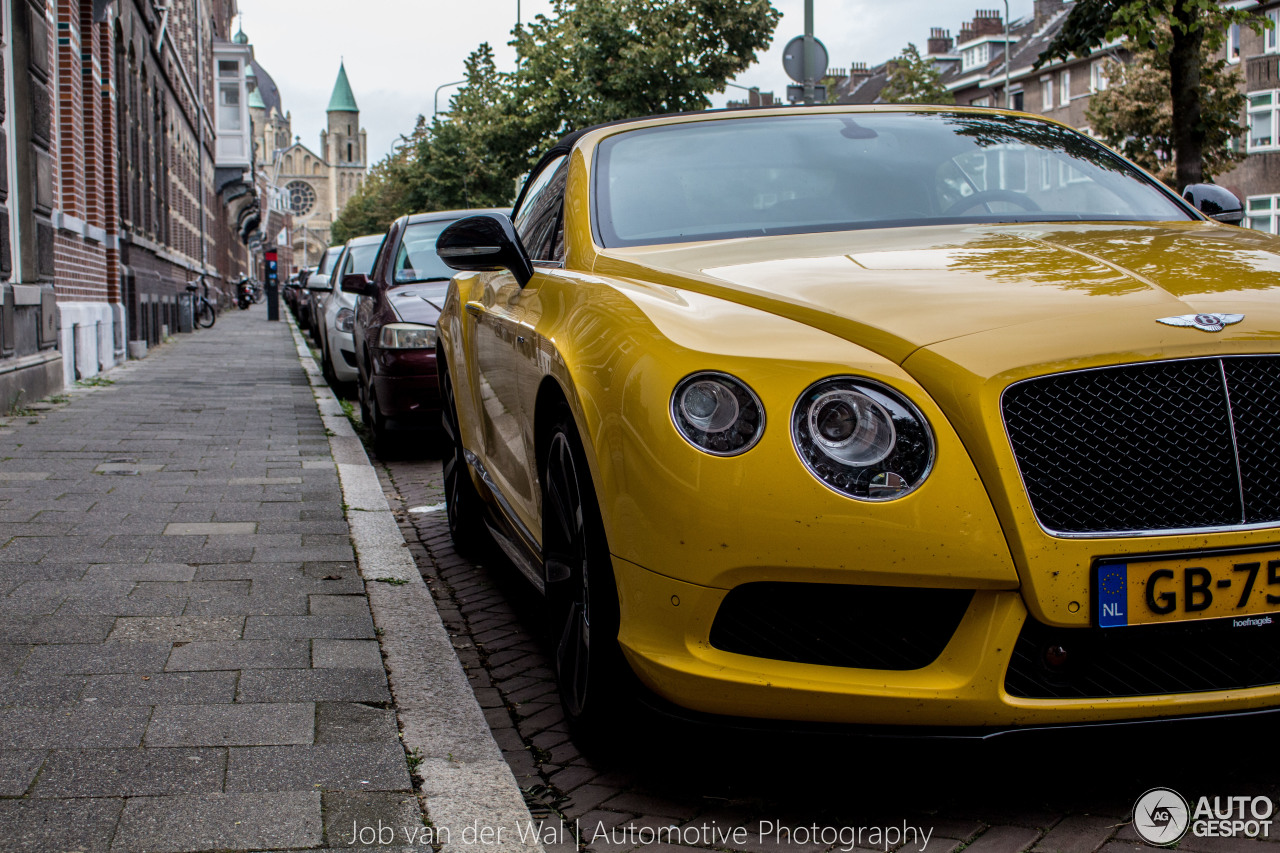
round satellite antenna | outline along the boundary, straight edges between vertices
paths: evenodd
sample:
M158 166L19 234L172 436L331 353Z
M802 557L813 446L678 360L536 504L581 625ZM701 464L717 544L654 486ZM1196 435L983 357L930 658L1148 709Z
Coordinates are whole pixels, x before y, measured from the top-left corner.
M822 80L827 74L829 55L824 45L817 39L813 38L813 49L809 58L809 72L806 76L802 57L804 53L804 36L796 36L785 46L783 57L784 70L793 81L802 84L806 78L818 81Z

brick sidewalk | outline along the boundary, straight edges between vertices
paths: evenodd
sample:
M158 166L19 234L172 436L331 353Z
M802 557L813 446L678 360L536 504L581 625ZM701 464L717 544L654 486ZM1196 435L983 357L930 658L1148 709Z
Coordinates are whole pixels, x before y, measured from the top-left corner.
M967 744L852 740L848 738L726 731L665 724L657 719L618 733L619 748L614 755L584 755L569 737L557 696L550 652L537 595L499 555L474 564L456 554L447 531L440 461L427 459L379 462L383 484L413 555L430 587L482 707L518 781L549 822L579 827L578 844L546 844L548 852L574 851L673 853L686 847L748 853L814 853L847 850L844 843L803 842L801 836L762 832L762 822L832 830L910 825L933 829L926 853L1124 853L1145 849L1129 823L1134 800L1150 787L1169 786L1188 796L1280 795L1280 777L1264 758L1271 735L1268 728L1227 721L1187 735L1151 729L1107 736L1094 732ZM1185 837L1178 849L1195 853L1280 852L1280 821L1267 839ZM656 829L683 828L685 845L652 844ZM746 839L706 836L705 827L746 828ZM917 843L888 845L902 853L919 853ZM856 849L885 849L864 840Z
M422 826L362 581L355 568L339 484L325 432L287 325L267 322L260 308L224 314L218 323L109 374L115 385L71 394L71 400L31 417L8 418L0 429L0 850L175 851L349 847L352 825Z

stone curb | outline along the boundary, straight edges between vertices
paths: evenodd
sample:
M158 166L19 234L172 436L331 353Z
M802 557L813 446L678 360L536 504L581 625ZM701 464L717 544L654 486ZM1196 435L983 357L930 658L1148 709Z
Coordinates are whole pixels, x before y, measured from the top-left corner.
M428 589L418 570L361 443L292 318L285 312L300 360L312 386L337 467L358 568L364 579L407 752L422 759L415 772L423 779L418 792L444 853L468 851L543 853L543 847L529 831L534 824L521 791L490 730Z

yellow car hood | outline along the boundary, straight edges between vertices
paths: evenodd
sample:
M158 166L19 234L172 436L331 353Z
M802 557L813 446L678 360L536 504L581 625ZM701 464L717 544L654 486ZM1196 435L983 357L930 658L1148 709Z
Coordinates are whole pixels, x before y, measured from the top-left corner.
M647 278L657 271L663 283L695 289L804 322L860 344L901 365L916 350L953 339L1050 320L1074 327L1073 335L1101 324L1116 329L1105 318L1125 317L1133 335L1091 342L1094 350L1157 346L1173 329L1155 324L1156 318L1198 312L1229 312L1242 301L1280 304L1280 240L1253 231L1207 223L1141 224L1045 224L943 226L771 237L611 251L597 262L595 270ZM1004 353L1016 364L1030 353Z

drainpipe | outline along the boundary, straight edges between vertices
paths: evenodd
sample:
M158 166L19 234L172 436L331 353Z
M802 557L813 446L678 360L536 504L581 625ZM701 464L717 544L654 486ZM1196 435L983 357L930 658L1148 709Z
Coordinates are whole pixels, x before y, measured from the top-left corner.
M200 258L202 274L207 272L208 263L207 240L207 207L206 186L203 172L205 123L204 118L205 103L204 98L204 17L203 2L196 0L196 32L197 50L195 74L197 82L198 98L197 118L198 132L198 174L200 209Z

